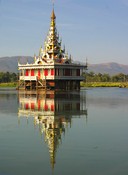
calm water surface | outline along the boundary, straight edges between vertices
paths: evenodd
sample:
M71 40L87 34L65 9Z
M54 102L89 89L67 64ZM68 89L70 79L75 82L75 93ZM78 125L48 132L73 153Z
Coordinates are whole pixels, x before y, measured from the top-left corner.
M81 90L80 94L76 93L72 94L56 95L54 98L52 94L47 96L31 95L19 94L15 91L0 91L0 175L36 175L34 174L43 175L41 174L50 175L68 175L66 174L75 175L128 175L128 96L128 89L110 88L95 88L93 89Z

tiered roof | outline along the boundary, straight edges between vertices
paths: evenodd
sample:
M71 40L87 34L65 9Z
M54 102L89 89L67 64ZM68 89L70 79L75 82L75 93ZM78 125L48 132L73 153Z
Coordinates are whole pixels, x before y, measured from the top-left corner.
M39 56L35 56L35 60L36 64L38 62L39 64L43 64L43 62L48 63L61 63L59 64L71 63L71 56L69 59L68 54L65 53L65 48L62 49L62 42L60 38L59 39L59 34L57 33L56 22L56 18L55 13L53 8L51 15L51 17L50 28L48 34L44 43L44 50L41 45L39 52Z

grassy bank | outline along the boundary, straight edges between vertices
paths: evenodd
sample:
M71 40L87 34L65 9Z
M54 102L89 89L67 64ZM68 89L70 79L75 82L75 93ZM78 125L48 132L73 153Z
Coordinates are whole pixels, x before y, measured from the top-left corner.
M121 88L125 87L128 88L128 82L82 82L80 83L81 87L123 87ZM0 83L0 88L5 88L3 87L7 88L5 87L10 88L12 87L13 88L17 86L17 83L15 82L11 82L7 83Z
M2 88L6 87L11 88L12 86L12 88L17 86L17 83L15 82L10 82L8 83L0 83L0 88Z
M120 88L127 87L128 89L128 82L81 82L81 87L122 87Z

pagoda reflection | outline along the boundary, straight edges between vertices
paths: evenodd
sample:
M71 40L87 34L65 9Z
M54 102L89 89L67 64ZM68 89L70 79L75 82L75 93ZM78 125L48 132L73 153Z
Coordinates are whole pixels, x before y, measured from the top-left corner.
M44 135L44 139L48 146L49 150L51 166L54 168L57 149L59 146L61 142L62 135L65 134L65 131L67 127L71 127L72 118L84 117L87 118L86 100L86 96L80 95L80 93L79 92L74 94L70 93L63 93L65 94L59 93L53 93L38 95L31 94L33 95L21 94L19 92L19 104L18 117L26 117L26 118L30 117L34 117L34 124L39 127L40 132Z

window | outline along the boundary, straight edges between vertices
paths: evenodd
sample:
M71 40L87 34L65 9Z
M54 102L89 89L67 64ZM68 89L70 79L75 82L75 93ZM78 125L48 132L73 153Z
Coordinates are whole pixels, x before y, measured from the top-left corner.
M25 105L25 109L29 109L29 104L27 102Z
M34 69L32 69L31 72L31 76L34 76Z
M44 76L48 76L48 69L44 69Z
M59 69L55 69L55 75L58 76L59 76L59 72L60 73Z
M34 103L31 103L31 109L34 109Z
M70 69L65 69L65 76L70 76Z
M79 76L80 76L80 69L77 69L76 71L76 75Z
M54 111L54 106L55 105L51 104L51 111Z
M54 69L51 69L51 75L54 75Z
M25 75L26 76L28 76L29 72L30 71L26 70Z
M48 111L48 105L46 103L44 106L44 110L47 111Z

